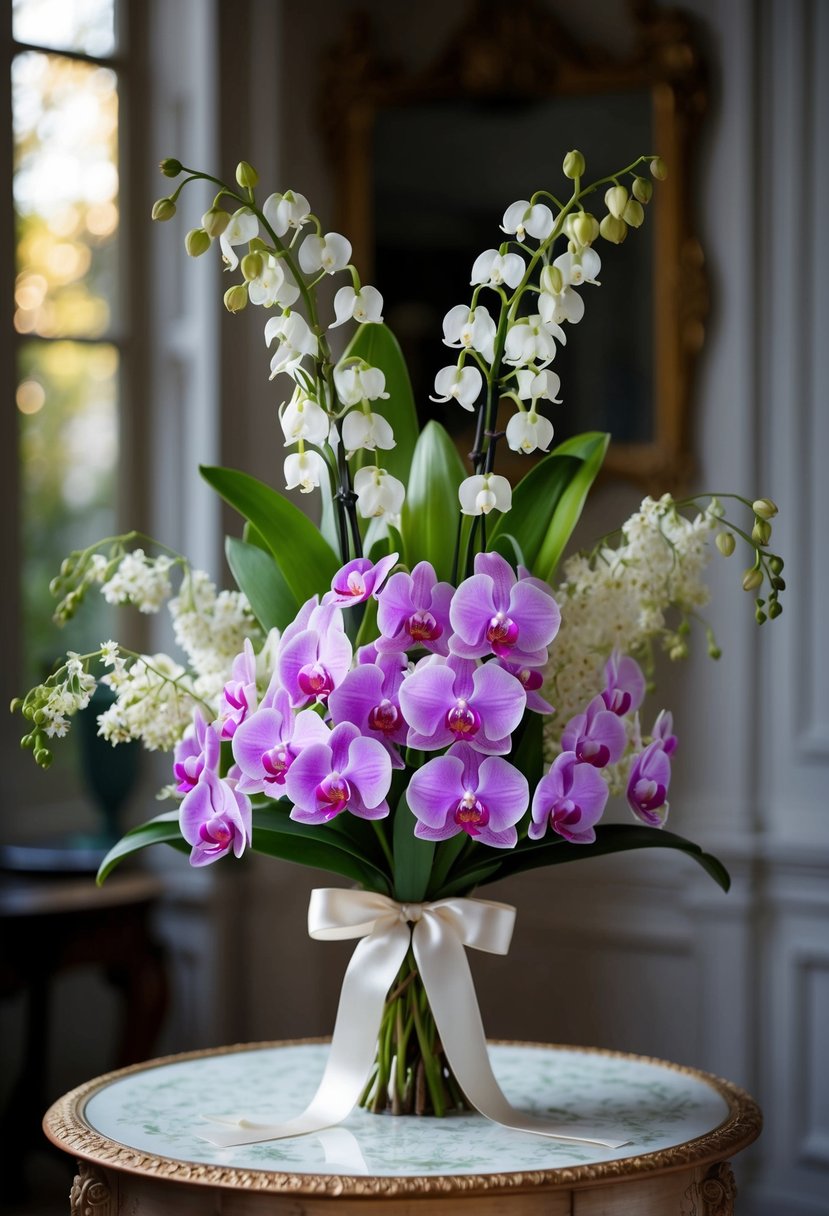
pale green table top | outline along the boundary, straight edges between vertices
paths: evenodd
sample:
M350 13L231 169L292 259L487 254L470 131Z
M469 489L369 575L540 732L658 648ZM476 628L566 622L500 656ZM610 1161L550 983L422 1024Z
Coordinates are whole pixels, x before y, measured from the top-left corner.
M214 1166L217 1179L237 1171L264 1170L281 1174L397 1177L526 1173L607 1163L609 1173L620 1160L649 1154L662 1167L676 1151L678 1161L711 1160L722 1139L725 1155L747 1143L745 1125L740 1130L740 1092L703 1074L639 1057L535 1045L492 1045L492 1065L505 1094L515 1106L567 1123L575 1133L623 1133L632 1143L616 1150L560 1142L505 1129L475 1114L435 1118L376 1116L357 1110L339 1127L319 1134L222 1150L199 1138L200 1114L240 1114L271 1124L301 1112L315 1090L329 1048L323 1043L258 1046L156 1062L84 1086L56 1104L45 1120L46 1131L61 1148L93 1160L143 1172L157 1158L172 1159L167 1175L186 1177L189 1166L174 1167L173 1162Z

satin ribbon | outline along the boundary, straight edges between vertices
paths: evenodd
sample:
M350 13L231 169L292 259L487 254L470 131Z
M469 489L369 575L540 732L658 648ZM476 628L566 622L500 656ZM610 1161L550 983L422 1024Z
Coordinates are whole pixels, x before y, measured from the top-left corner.
M360 939L346 970L328 1059L317 1091L306 1111L282 1124L257 1123L245 1118L205 1117L216 1125L198 1131L200 1136L216 1146L227 1147L318 1132L343 1122L357 1103L372 1069L386 997L411 946L447 1059L466 1098L482 1115L503 1126L560 1140L618 1149L629 1140L602 1139L589 1132L577 1134L572 1126L555 1124L511 1107L493 1074L465 947L503 955L508 952L516 913L510 905L478 899L450 898L428 903L399 903L379 893L334 888L312 891L308 919L310 937L324 941Z

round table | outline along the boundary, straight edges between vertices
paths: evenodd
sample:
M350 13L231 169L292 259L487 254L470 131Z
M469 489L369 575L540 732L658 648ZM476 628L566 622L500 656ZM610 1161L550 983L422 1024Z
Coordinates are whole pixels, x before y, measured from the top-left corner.
M328 1043L317 1040L241 1046L169 1057L115 1072L82 1085L52 1105L43 1122L50 1141L80 1161L71 1199L73 1216L157 1216L174 1211L179 1216L208 1212L316 1216L373 1212L378 1216L424 1216L428 1213L604 1216L613 1213L695 1216L731 1216L736 1192L728 1158L751 1143L761 1131L761 1113L752 1099L732 1084L699 1071L653 1059L599 1050L519 1043L491 1044L493 1070L512 1105L568 1123L572 1132L630 1140L618 1150L561 1142L503 1128L474 1113L435 1118L378 1116L357 1110L342 1124L323 1133L221 1150L199 1137L204 1115L239 1114L271 1123L299 1112L313 1094L324 1066Z

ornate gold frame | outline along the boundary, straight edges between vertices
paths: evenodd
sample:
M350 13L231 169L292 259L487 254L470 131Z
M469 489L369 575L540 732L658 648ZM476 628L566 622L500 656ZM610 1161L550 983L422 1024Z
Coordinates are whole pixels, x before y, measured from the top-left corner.
M112 1072L84 1084L59 1099L45 1115L43 1125L46 1136L56 1147L83 1160L124 1172L189 1183L291 1195L380 1197L476 1195L498 1191L525 1192L541 1187L598 1185L626 1178L717 1164L750 1145L762 1130L762 1111L748 1094L731 1083L699 1070L653 1058L595 1048L574 1048L580 1052L643 1061L694 1077L715 1089L725 1100L730 1113L720 1126L702 1136L672 1148L604 1162L548 1170L482 1175L412 1177L297 1174L263 1170L243 1170L225 1166L182 1161L146 1154L108 1138L93 1130L83 1116L88 1098L118 1078L170 1063L258 1049L331 1041L310 1039L244 1044L165 1057ZM523 1042L505 1044L546 1050L555 1045Z
M370 275L372 258L372 133L378 110L439 100L509 98L532 99L648 89L652 98L654 147L670 167L669 178L659 185L659 205L654 210L653 342L654 358L654 436L651 443L611 444L605 468L610 472L635 479L648 491L676 490L689 480L693 464L690 437L690 408L694 363L703 343L708 305L708 285L701 246L694 234L691 213L691 167L699 124L707 102L706 75L689 20L681 12L654 7L650 0L630 0L635 29L635 48L628 58L614 58L594 48L578 44L539 0L509 6L497 0L471 0L468 16L438 60L424 70L410 73L376 53L365 13L352 14L341 41L328 53L323 70L320 121L334 168L339 226L352 239L357 263Z

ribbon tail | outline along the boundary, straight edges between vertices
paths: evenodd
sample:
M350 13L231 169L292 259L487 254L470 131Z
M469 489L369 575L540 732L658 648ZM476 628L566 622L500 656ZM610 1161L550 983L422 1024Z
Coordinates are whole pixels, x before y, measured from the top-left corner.
M568 1142L584 1143L615 1149L631 1142L627 1139L603 1139L587 1130L582 1134L574 1126L556 1124L514 1108L503 1094L491 1068L484 1031L465 948L461 938L436 917L426 916L416 925L412 938L413 949L444 1051L465 1096L480 1114L505 1127Z
M268 1124L241 1118L231 1128L223 1117L207 1117L213 1125L198 1132L199 1137L219 1147L230 1147L317 1132L342 1122L358 1102L374 1062L385 1000L408 950L411 939L410 928L400 921L390 927L386 925L359 941L345 973L329 1055L317 1092L304 1112L282 1124Z

